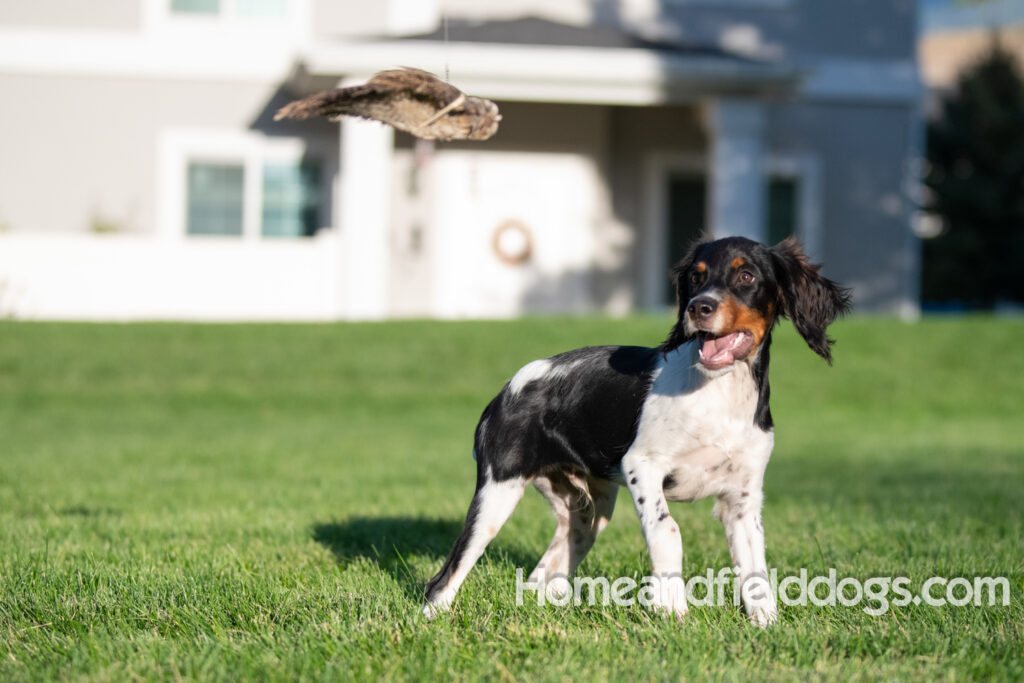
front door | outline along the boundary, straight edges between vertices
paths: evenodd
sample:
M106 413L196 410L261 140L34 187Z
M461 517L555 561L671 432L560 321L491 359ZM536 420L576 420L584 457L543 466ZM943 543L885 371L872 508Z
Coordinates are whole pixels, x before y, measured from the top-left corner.
M705 229L706 203L706 182L704 176L691 173L672 173L668 178L666 249L669 263L674 264L684 257L689 249L702 235ZM675 288L672 282L666 281L664 296L665 303L674 306L676 302Z

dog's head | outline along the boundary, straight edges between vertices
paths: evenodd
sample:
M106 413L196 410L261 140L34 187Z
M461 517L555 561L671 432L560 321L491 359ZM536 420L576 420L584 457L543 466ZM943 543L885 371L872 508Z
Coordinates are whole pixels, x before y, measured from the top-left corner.
M736 237L698 243L672 270L679 303L679 318L663 348L668 352L693 339L700 341L700 364L707 370L723 369L737 362L756 358L779 316L789 317L811 349L831 363L830 345L834 342L827 335L827 327L850 307L850 292L819 274L820 266L810 264L796 240L788 239L771 248L748 239Z

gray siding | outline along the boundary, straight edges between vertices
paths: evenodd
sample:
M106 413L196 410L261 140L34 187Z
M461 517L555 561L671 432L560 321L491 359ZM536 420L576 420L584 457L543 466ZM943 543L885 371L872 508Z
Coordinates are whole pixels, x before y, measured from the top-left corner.
M327 38L361 36L380 36L386 34L387 24L387 2L366 2L358 3L336 0L313 0L312 18L314 35L318 38Z
M505 19L528 15L542 15L555 21L576 22L595 21L606 24L649 24L659 33L664 33L698 44L717 44L728 31L740 28L756 30L763 44L777 47L778 57L818 56L888 59L907 59L913 56L916 37L916 0L780 0L774 3L716 2L712 0L660 0L647 3L632 3L635 9L627 11L623 7L629 0L575 0L556 3L533 0L511 0L501 3L483 3L472 0L442 0L441 5L453 17L465 16L480 19ZM651 11L636 11L648 5Z
M875 106L801 104L779 107L773 112L769 129L769 144L774 151L810 151L821 160L823 195L824 262L829 276L855 288L855 302L866 310L897 312L907 293L908 279L917 271L908 272L908 264L916 262L917 239L912 237L908 217L909 207L903 192L913 130L911 109L904 106Z
M124 232L149 233L155 228L157 155L159 132L168 127L241 130L257 128L278 134L308 137L325 158L328 172L337 158L337 126L323 121L270 127L267 115L283 100L276 84L250 84L40 76L0 75L0 88L6 102L0 110L0 130L7 131L0 161L0 224L13 231L49 232L88 231L97 220L110 224Z
M633 227L635 239L630 257L624 265L623 277L633 288L633 305L641 306L641 286L645 267L643 249L647 226L653 217L649 215L647 164L653 154L686 154L701 155L706 153L707 139L697 106L670 106L654 108L617 107L613 111L613 140L611 186L615 216L620 222ZM682 255L666 255L666 261L678 258Z
M49 29L102 30L138 30L141 25L141 0L4 0L0 5L0 26Z
M618 107L613 110L613 150L614 166L612 178L615 211L620 220L640 228L648 218L645 213L645 163L652 153L702 154L706 152L707 142L698 107L669 106L653 108Z
M914 56L916 37L916 0L795 0L788 6L759 8L742 6L714 8L708 3L663 3L666 18L674 24L684 38L700 43L716 43L728 28L748 26L758 29L764 43L778 46L782 56L827 55L834 57L887 59L908 59Z

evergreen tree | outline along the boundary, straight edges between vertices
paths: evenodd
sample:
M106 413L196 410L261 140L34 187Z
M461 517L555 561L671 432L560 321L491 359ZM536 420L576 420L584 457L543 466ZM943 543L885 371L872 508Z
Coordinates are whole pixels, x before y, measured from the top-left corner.
M994 38L991 52L959 77L955 92L943 102L940 118L928 125L927 146L928 169L924 182L930 190L926 208L943 218L944 229L937 237L924 241L922 296L927 301L961 301L969 305L989 308L999 301L1024 302L1024 83L1013 55L1002 49Z

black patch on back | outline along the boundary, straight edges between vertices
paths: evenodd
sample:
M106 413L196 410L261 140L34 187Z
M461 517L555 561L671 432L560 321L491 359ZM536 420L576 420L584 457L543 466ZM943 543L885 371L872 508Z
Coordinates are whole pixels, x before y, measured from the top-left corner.
M488 466L494 479L500 481L519 476L534 476L549 466L573 465L594 476L611 479L617 472L619 463L635 438L642 405L650 389L652 374L658 360L659 349L639 347L603 346L581 348L551 357L552 373L529 382L515 395L507 384L484 412L487 423L486 429L478 429L475 446L482 473ZM562 375L556 370L567 365L574 366Z

